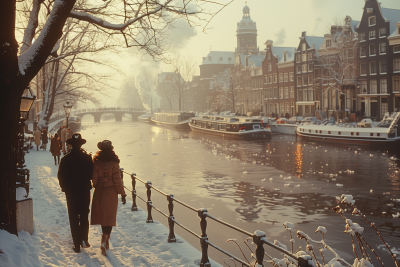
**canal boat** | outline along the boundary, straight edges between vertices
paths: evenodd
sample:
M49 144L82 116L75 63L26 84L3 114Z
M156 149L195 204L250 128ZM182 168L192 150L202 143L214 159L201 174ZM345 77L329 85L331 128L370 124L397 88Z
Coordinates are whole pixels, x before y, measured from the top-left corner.
M216 115L202 115L198 117L191 118L189 125L192 131L197 132L216 135L228 138L240 139L245 140L266 140L271 139L271 130L267 124L263 123L262 118L248 117Z
M271 122L268 123L271 129L272 133L286 134L295 135L296 133L295 134L296 127L300 124L303 119L303 117L293 117L289 119L284 118L280 118L275 121Z
M138 117L138 121L145 122L151 122L151 118L155 115L148 113L144 114L143 114Z
M301 138L305 140L330 142L333 143L338 143L360 145L373 145L392 144L399 143L400 139L400 126L399 122L400 114L395 112L390 115L387 113L381 122L372 122L371 119L364 119L359 123L354 125L347 123L319 125L310 124L308 125L299 125L296 129L296 134Z
M150 120L158 125L161 125L168 126L181 129L189 129L189 128L188 124L191 118L195 116L195 114L191 112L162 112L158 113L154 113L154 116Z

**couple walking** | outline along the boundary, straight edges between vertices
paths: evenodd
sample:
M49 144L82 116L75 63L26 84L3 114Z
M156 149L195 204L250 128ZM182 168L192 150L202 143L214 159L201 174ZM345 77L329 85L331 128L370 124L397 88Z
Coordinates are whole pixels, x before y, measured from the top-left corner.
M93 183L94 191L91 210L91 225L101 225L102 229L102 237L100 247L102 254L106 256L106 252L109 248L109 242L112 226L116 226L116 219L118 204L118 194L121 194L122 205L126 203L126 196L122 180L120 176L119 164L120 160L113 150L112 142L106 139L96 145L100 150L95 154L93 158L80 147L87 142L79 133L74 133L71 138L66 141L72 148L70 152L63 157L59 165L58 174L59 183L62 190L66 195L71 232L74 244L73 250L79 254L81 246L83 248L91 247L88 241L89 229L89 222L88 218L90 201L90 192Z

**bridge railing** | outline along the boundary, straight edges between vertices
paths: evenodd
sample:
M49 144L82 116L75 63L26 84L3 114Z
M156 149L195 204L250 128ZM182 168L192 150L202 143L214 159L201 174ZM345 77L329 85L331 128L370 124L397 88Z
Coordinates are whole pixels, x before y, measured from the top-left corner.
M299 267L310 267L307 257L298 256L268 241L264 232L258 230L253 233L247 231L221 220L216 218L207 212L209 211L204 208L195 208L175 198L173 194L168 194L153 186L152 181L145 181L137 177L135 173L131 173L125 172L123 168L121 168L121 178L125 174L130 175L132 185L132 189L125 187L132 195L132 204L131 211L137 211L138 209L136 200L139 199L145 203L147 208L147 216L146 223L153 223L152 210L154 209L165 217L167 218L169 228L168 243L176 242L174 227L177 225L200 240L201 252L202 253L201 257L200 266L211 266L208 256L208 246L210 246L229 257L231 259L241 264L241 266L263 266L264 258L266 254L264 248L264 244L286 255L285 256L290 262ZM232 229L253 239L254 244L256 244L255 257L251 263L243 260L228 252L209 241L207 233L207 218L208 218L224 226ZM200 219L200 229L201 233L197 233L176 220L174 213L174 203L177 203L182 206L195 213ZM168 214L164 212L153 204L151 197L153 191L154 191L166 197L167 202ZM146 191L146 197L140 196L137 192L137 182L144 184ZM269 262L274 266L277 264Z
M136 108L127 108L115 107L112 107L108 108L101 108L83 109L76 109L72 110L72 114L87 113L92 112L96 112L113 111L117 111L138 112L145 112L147 111L142 109Z

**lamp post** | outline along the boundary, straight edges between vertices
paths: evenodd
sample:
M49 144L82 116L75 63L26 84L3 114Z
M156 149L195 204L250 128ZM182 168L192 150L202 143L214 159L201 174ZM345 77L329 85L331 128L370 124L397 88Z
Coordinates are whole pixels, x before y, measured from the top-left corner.
M63 105L65 112L67 121L66 119L66 128L68 128L68 119L72 108L72 104L71 106L67 100L66 105Z
M17 187L24 187L26 191L26 198L29 194L29 169L26 168L24 156L25 156L24 147L25 142L24 139L24 130L25 122L29 117L29 112L33 103L36 98L33 94L29 86L25 89L21 98L20 109L20 117L19 121L20 131L18 136L19 138L18 161L17 162L17 178L16 176Z

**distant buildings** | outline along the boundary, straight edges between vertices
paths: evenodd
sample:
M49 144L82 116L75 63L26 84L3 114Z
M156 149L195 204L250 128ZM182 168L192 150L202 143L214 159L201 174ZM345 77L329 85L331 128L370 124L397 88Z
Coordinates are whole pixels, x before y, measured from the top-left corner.
M184 104L184 108L192 108L196 111L205 111L209 110L217 112L228 110L235 113L253 115L263 114L267 116L281 117L302 116L314 116L321 117L332 116L338 119L358 120L364 117L380 120L386 112L400 111L400 10L382 8L377 0L365 0L363 12L359 22L346 15L341 25L332 25L330 31L323 36L315 37L302 32L297 47L276 47L271 39L265 42L265 51L260 51L257 42L257 26L250 16L250 8L246 5L243 9L242 19L238 22L236 31L237 41L235 51L210 51L200 65L200 75L188 85Z

